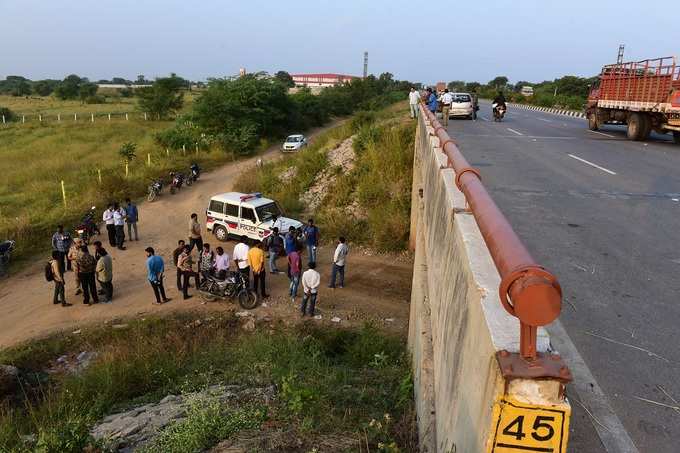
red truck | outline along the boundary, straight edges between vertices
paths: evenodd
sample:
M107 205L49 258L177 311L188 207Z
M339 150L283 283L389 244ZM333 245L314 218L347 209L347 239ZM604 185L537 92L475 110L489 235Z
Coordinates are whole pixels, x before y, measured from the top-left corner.
M659 133L672 133L675 143L680 144L680 67L676 66L675 57L667 57L641 61L613 64L604 66L598 80L591 89L586 108L589 130L597 130L604 124L627 124L627 135L630 140L642 141L648 138L652 130Z

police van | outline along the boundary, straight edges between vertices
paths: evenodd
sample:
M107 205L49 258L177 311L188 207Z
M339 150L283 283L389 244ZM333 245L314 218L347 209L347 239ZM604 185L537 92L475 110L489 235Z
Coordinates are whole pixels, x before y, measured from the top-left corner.
M212 196L206 214L206 228L220 241L227 241L230 237L240 237L244 235L253 240L262 241L271 234L274 227L278 227L281 234L285 234L292 225L298 231L303 226L302 222L284 217L279 205L273 200L264 197L259 193L246 194L237 192L229 192Z

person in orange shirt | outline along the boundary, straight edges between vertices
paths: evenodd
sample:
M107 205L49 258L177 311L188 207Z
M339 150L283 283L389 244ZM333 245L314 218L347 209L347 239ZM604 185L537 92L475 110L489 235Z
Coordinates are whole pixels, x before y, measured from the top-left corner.
M262 298L267 298L270 296L266 294L265 285L265 278L266 274L265 265L265 257L261 242L257 242L255 246L250 249L248 253L248 261L254 277L253 282L253 289L257 295L258 291L258 284L260 288L260 294Z

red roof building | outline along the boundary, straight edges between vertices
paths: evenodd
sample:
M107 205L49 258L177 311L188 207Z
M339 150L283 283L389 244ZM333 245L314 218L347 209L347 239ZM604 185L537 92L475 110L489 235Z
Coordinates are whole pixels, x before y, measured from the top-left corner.
M349 82L358 77L348 75L329 73L320 73L316 74L292 74L291 76L296 86L321 87L326 87L338 85L347 82Z

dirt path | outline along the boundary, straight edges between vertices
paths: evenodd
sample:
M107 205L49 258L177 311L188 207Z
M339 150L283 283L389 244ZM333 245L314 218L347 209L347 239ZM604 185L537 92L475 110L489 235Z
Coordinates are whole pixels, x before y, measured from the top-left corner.
M204 222L204 211L211 195L230 190L240 172L255 164L257 157L249 159L226 165L209 173L204 173L196 185L172 196L166 191L156 202L140 204L140 242L126 242L127 250L107 249L113 257L114 275L114 300L112 304L100 304L89 307L82 304L82 296L74 296L73 273L66 273L66 299L74 306L65 308L51 303L53 285L44 280L41 261L0 283L0 348L59 331L75 330L80 327L125 318L167 313L177 310L197 310L204 311L241 310L231 303L204 303L200 296L183 301L174 284L175 271L170 259L178 239L186 238L188 218L192 212L198 213L200 222ZM325 287L330 271L331 245L319 249L319 269L322 275L322 287L319 297L319 306L322 320L314 322L329 322L334 317L341 318L340 324L359 323L373 319L389 328L403 332L407 330L412 269L412 262L408 256L376 256L356 250L349 256L346 278L346 288L332 290ZM288 280L284 275L267 275L268 288L273 297L252 313L259 318L282 318L287 322L296 322L300 319L297 310L286 296ZM144 248L151 245L166 262L166 290L172 302L159 306L153 305L153 293L146 279ZM260 156L264 160L281 158L276 146ZM215 246L218 242L214 237L205 235L204 240ZM235 242L222 244L231 254ZM328 128L322 128L309 135L313 138Z

